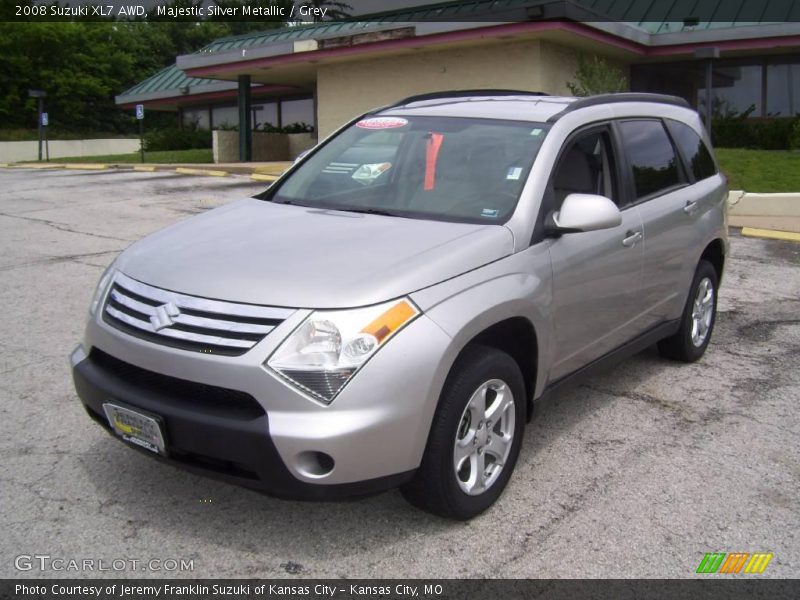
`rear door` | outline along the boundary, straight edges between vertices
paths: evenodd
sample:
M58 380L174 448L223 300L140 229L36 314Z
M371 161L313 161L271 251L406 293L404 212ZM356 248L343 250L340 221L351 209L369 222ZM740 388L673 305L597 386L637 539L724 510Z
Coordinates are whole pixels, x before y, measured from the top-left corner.
M699 230L697 222L702 213L702 203L697 196L691 167L685 164L680 151L666 122L659 119L637 119L619 120L616 125L625 153L628 174L633 183L634 203L638 208L643 224L644 275L640 303L646 311L645 322L648 329L680 315L692 275L687 269L687 258L698 243L697 236ZM699 152L696 143L693 151ZM706 167L697 163L701 170Z
M557 210L568 193L586 193L604 195L617 203L622 213L622 225L606 230L565 234L550 241L550 251L553 270L553 361L548 380L555 381L607 353L636 335L640 331L638 297L642 284L642 224L637 207L628 205L610 125L605 124L578 131L563 147L548 189L551 208Z

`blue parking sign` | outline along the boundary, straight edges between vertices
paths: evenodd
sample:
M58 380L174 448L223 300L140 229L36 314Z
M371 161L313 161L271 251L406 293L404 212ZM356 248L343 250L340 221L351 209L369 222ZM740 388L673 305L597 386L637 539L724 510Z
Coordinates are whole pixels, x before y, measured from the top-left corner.
M144 119L144 108L143 104L137 104L135 108L136 112L136 120L140 120Z
M49 122L49 117L47 112L42 112L41 115L41 125L44 126L48 126Z

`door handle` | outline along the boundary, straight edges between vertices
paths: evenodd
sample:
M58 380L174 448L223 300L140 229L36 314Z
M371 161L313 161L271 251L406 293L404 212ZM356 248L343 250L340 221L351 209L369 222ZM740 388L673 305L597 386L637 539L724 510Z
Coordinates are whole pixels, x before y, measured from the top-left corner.
M687 201L687 202L684 207L683 210L686 214L693 214L697 209L697 202L695 201Z
M635 231L631 230L631 231L626 232L626 237L622 241L622 245L626 247L632 247L638 242L642 240L643 236L641 231Z

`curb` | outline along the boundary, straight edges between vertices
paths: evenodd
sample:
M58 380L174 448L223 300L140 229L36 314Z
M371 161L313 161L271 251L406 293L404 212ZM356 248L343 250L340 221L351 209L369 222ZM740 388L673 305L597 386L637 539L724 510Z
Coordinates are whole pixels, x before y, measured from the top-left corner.
M254 173L250 175L250 179L254 181L263 182L274 182L280 177L276 175L270 175L258 173Z
M156 166L139 165L137 166L133 166L133 171L146 172L155 172L159 170L160 169Z
M109 169L109 165L100 163L66 163L68 164L60 165L67 169L80 170L105 170Z
M35 169L39 170L50 169L58 169L63 168L66 166L61 163L26 163L22 164L12 164L7 167L12 168Z
M768 239L772 239L786 241L800 242L800 233L782 231L763 229L748 227L742 227L741 232L742 236Z
M213 176L218 177L225 177L229 175L228 171L219 170L203 169L189 168L179 167L175 169L176 173L187 175Z

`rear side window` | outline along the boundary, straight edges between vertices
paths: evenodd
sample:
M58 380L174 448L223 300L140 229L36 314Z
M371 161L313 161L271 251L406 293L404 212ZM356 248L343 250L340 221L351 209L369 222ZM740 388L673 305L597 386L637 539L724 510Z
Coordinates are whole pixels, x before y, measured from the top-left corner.
M624 148L631 166L637 199L647 197L683 183L675 150L661 121L643 119L623 121L619 123Z
M699 181L715 175L717 171L713 158L709 150L698 134L690 127L683 123L676 121L668 120L667 122L670 133L686 159L689 168L693 173L695 180Z

